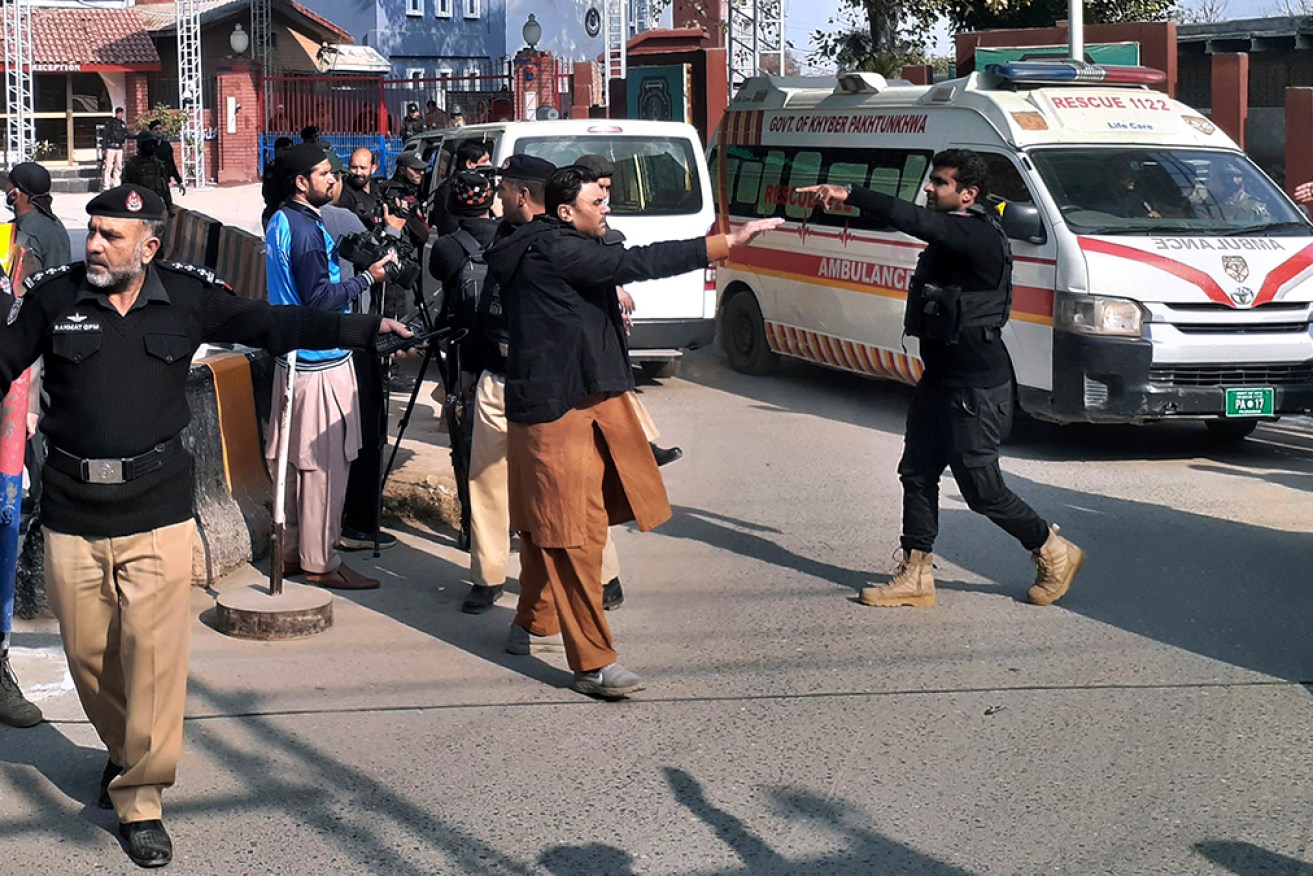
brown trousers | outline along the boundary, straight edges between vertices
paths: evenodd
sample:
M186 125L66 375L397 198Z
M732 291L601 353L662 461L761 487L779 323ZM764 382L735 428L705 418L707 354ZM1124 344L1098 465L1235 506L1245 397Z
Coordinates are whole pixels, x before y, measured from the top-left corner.
M162 791L174 783L182 746L191 617L189 611L193 522L189 521L143 533L113 538L88 538L45 530L46 583L73 679L85 712L107 748L111 760L126 770L110 784L110 794L120 822L160 819Z
M510 519L508 499L507 424L505 413L505 377L486 370L478 380L475 396L470 466L471 577L474 584L480 586L499 586L505 584L510 548ZM618 555L608 532L601 570L601 582L605 583L620 575Z
M514 622L535 635L546 636L562 634L568 663L573 672L586 672L602 668L616 661L617 656L603 608L602 564L604 549L609 540L608 513L604 503L602 485L607 466L612 465L602 433L594 431L595 452L590 455L589 482L585 488L585 540L579 547L545 548L535 544L532 532L521 532L521 590Z

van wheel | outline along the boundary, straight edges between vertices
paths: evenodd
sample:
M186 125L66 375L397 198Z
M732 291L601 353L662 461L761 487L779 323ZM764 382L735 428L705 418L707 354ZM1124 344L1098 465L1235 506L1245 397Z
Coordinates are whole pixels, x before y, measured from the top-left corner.
M1210 435L1220 441L1229 443L1242 441L1254 432L1258 424L1257 419L1248 419L1244 420L1209 420L1204 423Z
M732 367L739 372L755 375L769 374L777 365L779 356L769 348L765 334L762 314L753 294L745 290L735 295L725 304L722 315L722 345Z

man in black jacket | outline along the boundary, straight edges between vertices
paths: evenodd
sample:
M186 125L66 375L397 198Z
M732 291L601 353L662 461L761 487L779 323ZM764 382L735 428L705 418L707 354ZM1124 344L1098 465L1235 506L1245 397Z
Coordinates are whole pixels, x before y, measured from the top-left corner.
M181 435L190 418L185 392L192 355L203 342L232 342L264 347L272 351L370 346L379 331L410 333L391 321L243 300L205 269L156 261L167 216L164 201L146 189L126 184L92 199L85 262L53 268L25 280L26 294L7 309L7 323L0 327L0 397L39 355L45 356L45 386L52 401L42 426L49 440L42 513L49 594L79 699L110 755L101 779L100 806L116 810L129 856L142 867L162 867L172 859L172 843L160 819L162 791L173 784L181 751L191 617L189 607L193 531L193 466Z
M449 203L455 174L467 171L476 171L480 168L491 170L490 141L471 139L460 141L457 147L451 165L450 176L436 188L431 202L430 225L441 234L449 234L457 229L459 217L452 209Z
M163 126L163 122L157 119L151 122L148 126L149 134L158 140L155 149L155 155L164 167L166 178L166 185L170 182L177 184L181 197L186 195L185 185L176 162L172 145L167 137Z
M521 532L521 594L511 635L521 634L525 653L533 651L533 639L561 634L577 692L615 699L643 688L642 680L618 664L602 605L601 561L609 525L633 521L647 531L671 516L661 478L636 415L623 395L634 387L615 287L703 268L783 221L775 219L753 221L731 233L631 248L597 243L606 236L607 197L590 172L569 166L553 173L546 187L546 213L492 246L487 255L492 280L500 285L509 329L506 395L511 526Z
M945 467L949 467L970 509L987 516L1030 550L1039 574L1027 595L1033 604L1050 605L1065 593L1084 560L1084 551L1062 537L1004 484L999 464L1000 433L1011 416L1013 397L1011 360L1001 335L1011 304L1011 260L1009 244L996 216L980 204L987 194L988 168L979 154L954 148L933 156L924 209L886 194L855 186L820 185L798 189L827 209L846 203L898 230L927 242L910 284L905 322L907 333L919 339L924 372L916 388L907 417L904 454L898 468L903 487L902 559L888 584L863 588L859 601L872 606L929 606L935 603L932 550L938 527L938 484Z

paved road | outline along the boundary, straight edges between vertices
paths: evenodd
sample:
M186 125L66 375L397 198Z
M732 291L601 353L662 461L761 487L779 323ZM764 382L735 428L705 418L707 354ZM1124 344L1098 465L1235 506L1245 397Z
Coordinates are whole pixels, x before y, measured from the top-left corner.
M1005 460L1012 485L1091 552L1088 567L1059 607L1040 609L1021 602L1033 571L1025 552L967 510L953 486L945 486L937 609L875 610L854 603L855 589L888 571L899 517L894 466L907 390L792 363L765 380L732 373L717 354L699 353L644 396L669 442L683 444L688 456L666 471L676 517L656 534L617 533L629 602L612 616L623 660L651 685L628 703L598 704L568 692L564 659L515 658L500 651L513 600L476 619L459 614L463 560L448 535L404 530L401 545L378 563L384 589L338 600L336 627L312 641L264 645L225 640L197 620L186 749L179 784L166 798L179 873L596 874L1313 874L1313 727L1310 559L1313 555L1313 434L1304 422L1264 427L1239 449L1212 445L1198 427L1033 430ZM0 873L134 873L112 835L113 818L87 805L104 756L63 679L50 628L27 626L18 638L23 681L42 684L50 725L0 733Z

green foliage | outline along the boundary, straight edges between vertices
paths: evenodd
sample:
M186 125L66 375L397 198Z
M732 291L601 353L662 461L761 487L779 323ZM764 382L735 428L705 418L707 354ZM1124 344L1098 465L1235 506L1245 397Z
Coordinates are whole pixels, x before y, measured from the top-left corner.
M187 117L186 113L180 110L173 109L164 104L157 104L155 107L139 115L135 121L135 127L138 132L145 131L152 122L158 120L162 122L165 136L169 138L175 138L180 136Z
M842 70L869 70L890 75L906 64L936 63L926 58L924 49L932 27L941 19L947 19L951 32L1053 26L1056 21L1068 18L1067 0L844 0L829 32L816 31L811 35L819 56L835 63ZM1089 24L1166 20L1177 12L1176 0L1084 0L1085 22Z

